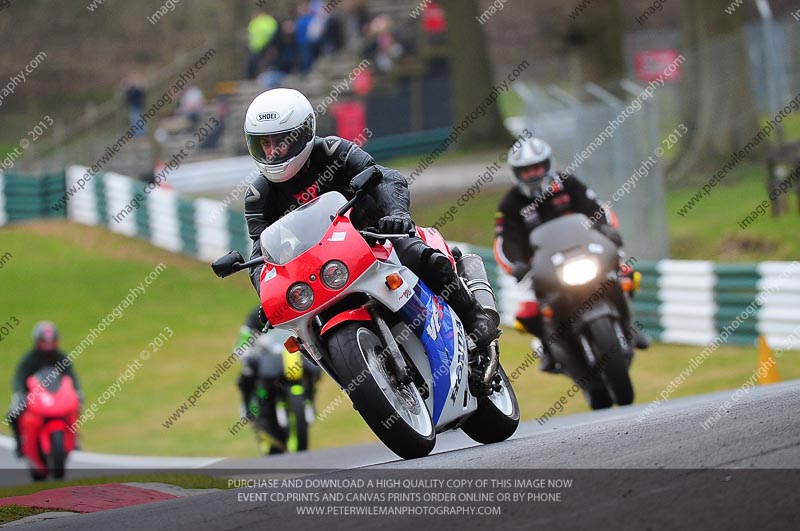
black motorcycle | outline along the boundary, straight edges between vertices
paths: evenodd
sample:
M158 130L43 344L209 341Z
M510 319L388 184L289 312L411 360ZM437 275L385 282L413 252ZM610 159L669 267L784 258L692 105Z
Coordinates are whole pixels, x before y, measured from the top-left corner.
M254 359L257 378L257 386L248 406L249 413L256 418L253 427L262 455L271 454L304 451L308 449L309 439L309 429L315 418L313 405L316 383L321 374L320 369L306 360L299 352L291 353L286 350L280 340L286 338L274 330L267 334L262 334L256 342L255 349L260 353Z
M580 386L591 408L600 409L633 403L634 395L629 369L633 356L631 314L625 291L632 288L633 282L628 274L629 268L621 267L621 253L615 244L598 231L589 229L589 219L581 214L573 214L555 219L539 226L530 234L530 242L535 251L530 274L543 317L544 341L552 356L558 369Z

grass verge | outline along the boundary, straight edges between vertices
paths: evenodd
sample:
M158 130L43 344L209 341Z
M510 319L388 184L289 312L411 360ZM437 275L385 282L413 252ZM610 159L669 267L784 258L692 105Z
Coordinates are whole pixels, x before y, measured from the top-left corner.
M26 517L49 512L54 512L54 510L19 506L15 505L10 505L6 506L0 506L0 525L19 520Z
M153 248L147 244L98 229L57 222L18 225L0 230L0 247L14 255L0 273L0 283L5 311L2 322L13 314L21 324L3 339L0 361L0 396L10 396L10 377L21 354L30 347L30 330L38 319L52 319L61 327L63 349L69 351L159 263L165 263L167 269L74 363L83 382L87 406L96 401L166 325L175 333L146 363L79 430L83 447L87 451L142 455L209 456L245 457L258 455L253 433L246 429L233 436L227 429L238 420L239 394L235 383L239 370L238 365L225 372L170 429L163 424L229 354L240 325L255 299L248 281L242 274L223 282L212 276L209 265ZM326 419L312 425L311 448L333 447L376 440L335 384L323 377L317 397L317 412L331 406ZM678 389L675 396L739 387L757 366L755 348L722 347ZM671 345L655 345L651 350L639 354L632 369L638 402L651 401L703 348ZM515 383L525 420L541 416L571 385L567 378L541 374L532 366ZM519 365L529 350L530 338L511 330L502 336L502 361L509 372ZM800 358L786 357L780 361L779 369L785 379L800 377ZM564 414L587 410L584 401L577 397L565 406Z

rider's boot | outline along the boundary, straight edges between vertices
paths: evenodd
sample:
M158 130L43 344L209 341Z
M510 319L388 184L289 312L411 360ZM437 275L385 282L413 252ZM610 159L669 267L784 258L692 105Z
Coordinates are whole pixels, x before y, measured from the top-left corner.
M469 381L472 392L477 395L486 395L491 393L491 389L487 388L483 381L484 363L490 359L489 349L492 343L500 334L498 323L482 306L457 274L449 260L444 254L436 250L432 250L428 262L431 268L439 271L445 281L444 287L439 293L447 302L460 318L469 337L476 347L469 350L470 377Z
M543 322L541 313L537 313L536 315L521 317L518 316L517 319L528 332L540 339L542 346L539 356L540 360L539 370L542 372L557 374L561 372L560 367L553 358L548 345L544 339Z
M635 348L643 350L649 348L651 343L651 339L649 335L642 331L640 331L634 327L633 338L633 343Z
M558 365L552 357L548 347L542 342L542 348L540 356L540 363L539 370L542 372L557 374L561 372Z
M472 389L473 373L478 374L482 369L482 361L490 359L488 351L493 340L499 336L498 321L486 312L460 278L448 257L440 251L429 246L417 236L403 240L396 241L394 245L401 262L415 272L428 287L447 302L460 318L468 335L476 347L469 350L470 380Z
M9 423L11 426L14 438L16 445L15 450L15 454L17 458L21 458L23 454L21 436L20 432L19 423L19 416L9 416Z

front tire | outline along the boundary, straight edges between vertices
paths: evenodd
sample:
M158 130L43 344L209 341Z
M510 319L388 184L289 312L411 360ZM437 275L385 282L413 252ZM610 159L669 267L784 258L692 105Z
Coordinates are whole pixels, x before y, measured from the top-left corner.
M629 345L621 343L611 320L604 318L592 322L588 325L596 355L602 368L601 373L610 394L616 403L621 406L631 404L634 399L634 392L626 360L632 356Z
M59 431L51 434L51 450L50 463L49 467L55 479L63 479L65 474L66 453L64 439L64 433Z
M501 378L501 391L492 393L489 397L478 397L478 409L461 426L462 431L475 441L484 444L489 444L504 441L513 435L519 425L520 415L518 400L510 383L501 365L497 373Z
M436 433L427 405L414 384L402 384L395 379L388 367L387 355L382 355L384 347L380 339L373 331L359 323L346 323L333 332L328 345L333 369L356 409L372 430L389 449L404 459L423 457L429 454L435 445Z

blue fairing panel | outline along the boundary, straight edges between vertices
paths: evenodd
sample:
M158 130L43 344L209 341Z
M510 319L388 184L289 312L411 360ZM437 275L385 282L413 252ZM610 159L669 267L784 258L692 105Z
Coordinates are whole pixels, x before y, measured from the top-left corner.
M453 359L453 345L455 345L455 336L454 323L444 301L436 295L420 280L414 289L414 294L398 313L411 328L422 343L427 353L433 378L433 392L434 404L433 419L434 425L438 422L450 392L451 382L450 376Z

